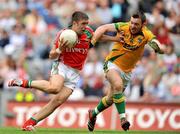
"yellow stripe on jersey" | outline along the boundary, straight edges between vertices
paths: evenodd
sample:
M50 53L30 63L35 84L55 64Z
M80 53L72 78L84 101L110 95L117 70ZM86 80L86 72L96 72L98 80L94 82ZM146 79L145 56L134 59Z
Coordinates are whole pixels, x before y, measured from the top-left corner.
M102 100L103 105L106 107L110 106L107 104L106 97L103 97Z
M129 25L130 23L128 22L124 23L120 22L118 23L114 23L114 25L118 32L123 31L125 35L124 34L124 38L125 44L120 43L114 43L112 50L106 58L106 61L110 60L112 62L118 66L119 68L125 72L130 72L135 66L138 61L141 57L144 51L144 46L155 37L152 33L148 28L144 26L139 34L133 35L131 33L129 29Z
M114 98L113 97L113 102L116 103L120 103L124 101L125 101L126 97L125 99L125 96L122 96L122 97L118 99Z

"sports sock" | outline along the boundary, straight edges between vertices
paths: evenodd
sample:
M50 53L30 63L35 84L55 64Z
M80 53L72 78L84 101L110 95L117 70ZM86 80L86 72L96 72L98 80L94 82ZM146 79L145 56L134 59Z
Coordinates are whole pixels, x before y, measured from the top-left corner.
M38 122L39 121L34 118L35 117L31 117L30 120L32 120L34 123L35 126Z
M21 86L25 88L31 88L31 86L32 80L22 80L22 85Z
M31 88L31 86L32 80L28 80L28 87Z
M93 117L96 117L98 114L112 105L112 103L108 103L106 98L108 98L106 96L102 98L100 102L99 102L97 106L93 111L92 113Z
M125 97L123 93L118 93L120 94L114 94L113 97L113 101L115 104L117 110L120 116L120 119L126 118L125 111Z

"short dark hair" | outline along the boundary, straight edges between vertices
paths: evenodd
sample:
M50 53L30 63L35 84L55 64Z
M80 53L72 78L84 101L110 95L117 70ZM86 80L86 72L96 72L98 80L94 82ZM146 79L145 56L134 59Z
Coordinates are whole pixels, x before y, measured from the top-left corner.
M131 16L134 18L140 18L142 22L142 23L146 22L146 17L144 13L145 12L139 11L138 11Z
M88 20L89 19L88 15L80 11L75 11L72 15L72 22L75 21L84 20Z

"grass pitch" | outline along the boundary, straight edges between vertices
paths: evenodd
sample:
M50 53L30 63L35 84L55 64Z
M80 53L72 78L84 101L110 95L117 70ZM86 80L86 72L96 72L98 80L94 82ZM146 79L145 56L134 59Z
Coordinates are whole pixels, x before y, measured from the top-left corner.
M169 131L126 131L128 132L120 131L100 130L96 130L93 132L89 132L85 129L79 129L63 128L56 129L50 128L39 128L32 132L22 131L21 132L20 128L13 128L4 127L0 128L0 134L29 134L27 133L32 134L180 134L180 131L177 132L173 131L175 132Z

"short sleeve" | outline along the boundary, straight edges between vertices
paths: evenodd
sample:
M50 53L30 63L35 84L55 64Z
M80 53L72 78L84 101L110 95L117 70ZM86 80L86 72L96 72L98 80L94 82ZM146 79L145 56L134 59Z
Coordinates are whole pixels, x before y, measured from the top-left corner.
M87 26L85 31L84 31L86 35L87 39L88 39L90 40L89 44L89 48L91 48L95 46L96 45L92 43L92 39L94 32L94 30L89 26Z
M88 39L91 39L94 33L94 30L89 26L87 26L85 32L87 36Z
M117 31L121 31L120 30L123 26L127 26L129 24L126 22L117 22L119 23L114 23L115 28Z

